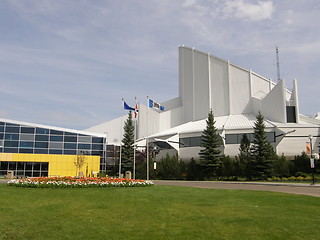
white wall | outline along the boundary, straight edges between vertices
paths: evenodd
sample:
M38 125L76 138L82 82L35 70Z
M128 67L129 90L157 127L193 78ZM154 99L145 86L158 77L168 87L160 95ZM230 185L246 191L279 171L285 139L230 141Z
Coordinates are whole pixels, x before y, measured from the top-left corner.
M223 61L214 57L210 56L210 65L211 99L211 108L213 109L215 116L222 116L227 115L230 113L229 102L229 93L228 70L228 63L225 61Z
M194 51L194 116L193 121L200 120L204 118L205 118L210 110L209 105L209 78L208 59L208 55L197 51Z
M249 71L241 68L234 65L230 64L230 70L229 68L230 78L230 110L231 114L240 114L251 113L252 111L251 97L250 82L250 75Z

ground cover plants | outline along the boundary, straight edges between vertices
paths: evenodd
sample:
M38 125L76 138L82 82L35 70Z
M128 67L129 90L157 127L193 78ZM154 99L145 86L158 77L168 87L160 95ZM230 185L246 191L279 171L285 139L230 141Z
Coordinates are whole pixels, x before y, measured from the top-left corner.
M15 179L8 182L8 186L39 188L91 188L112 187L134 187L151 186L154 184L150 181L140 180L127 179L121 178L99 177L37 177L33 178L29 178Z
M315 197L269 192L234 190L206 189L172 186L157 186L142 188L86 188L82 189L74 188L69 189L51 188L20 188L10 187L5 184L0 184L0 197L1 201L0 210L0 239L7 240L22 239L81 239L151 239L155 240L160 239L193 239L247 239L319 239L319 230L320 200Z

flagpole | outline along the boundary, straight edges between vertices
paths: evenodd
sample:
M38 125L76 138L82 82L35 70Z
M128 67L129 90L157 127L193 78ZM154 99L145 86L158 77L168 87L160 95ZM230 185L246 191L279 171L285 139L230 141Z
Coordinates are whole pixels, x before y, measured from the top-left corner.
M148 144L149 146L148 131L148 126L149 128L148 123L149 107L149 98L147 95L147 125L146 123L147 127L147 131L146 142L146 146L147 162L147 180L149 180L149 148Z
M120 179L121 175L121 166L122 162L121 164L122 156L122 137L123 133L122 135L123 127L123 118L124 104L124 100L122 97L122 104L121 119L121 124L120 135L121 133L120 140L120 149L119 164L119 171L118 176Z
M136 171L135 169L136 165L135 167L136 163L136 137L138 136L136 136L137 118L137 99L135 96L135 110L134 117L135 115L134 128L134 152L133 167L133 179L135 179L135 173Z

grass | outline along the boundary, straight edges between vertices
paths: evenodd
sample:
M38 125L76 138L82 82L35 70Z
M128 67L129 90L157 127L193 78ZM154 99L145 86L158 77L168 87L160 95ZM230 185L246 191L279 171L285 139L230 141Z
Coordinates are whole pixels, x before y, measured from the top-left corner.
M268 192L233 190L203 189L173 186L159 186L139 188L74 189L34 189L9 187L4 184L0 184L0 239L116 239L184 239L306 239L320 239L319 231L320 219L320 203L319 198L307 196Z

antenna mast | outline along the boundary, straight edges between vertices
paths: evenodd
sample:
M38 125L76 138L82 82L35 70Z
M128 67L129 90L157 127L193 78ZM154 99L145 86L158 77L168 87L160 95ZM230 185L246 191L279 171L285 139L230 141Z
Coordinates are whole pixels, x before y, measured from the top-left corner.
M279 50L277 46L276 47L276 53L277 67L277 73L278 83L281 79L280 74L280 70L279 55Z

